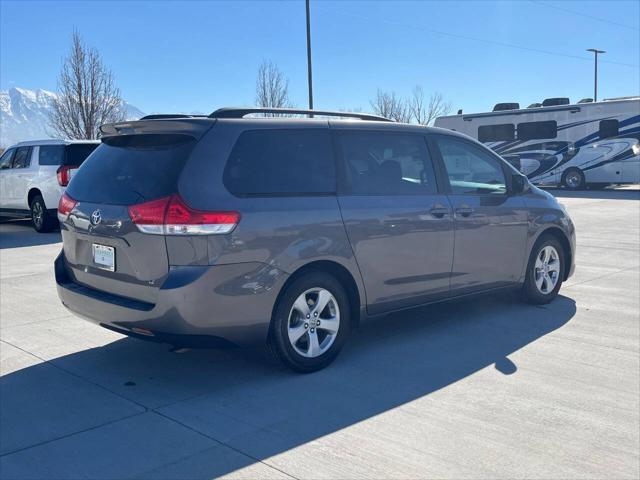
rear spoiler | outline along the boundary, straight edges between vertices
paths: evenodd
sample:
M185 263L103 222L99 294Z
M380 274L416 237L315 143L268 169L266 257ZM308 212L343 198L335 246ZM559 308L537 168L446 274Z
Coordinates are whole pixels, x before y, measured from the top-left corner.
M215 120L207 118L172 118L159 120L155 119L104 124L99 129L101 139L105 139L122 136L141 135L163 135L167 134L178 135L186 135L194 138L198 140L215 124Z

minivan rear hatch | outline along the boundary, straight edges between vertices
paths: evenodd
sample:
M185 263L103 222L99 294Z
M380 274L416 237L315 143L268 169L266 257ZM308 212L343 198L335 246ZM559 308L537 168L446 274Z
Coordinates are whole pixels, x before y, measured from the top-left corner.
M70 183L66 193L67 198L76 203L67 218L61 218L64 254L68 271L79 284L112 294L155 304L157 291L168 274L169 266L165 235L148 235L140 231L131 219L129 207L175 194L178 178L194 146L205 131L212 126L211 121L186 128L173 121L151 120L142 122L127 122L103 127L102 143L84 163Z

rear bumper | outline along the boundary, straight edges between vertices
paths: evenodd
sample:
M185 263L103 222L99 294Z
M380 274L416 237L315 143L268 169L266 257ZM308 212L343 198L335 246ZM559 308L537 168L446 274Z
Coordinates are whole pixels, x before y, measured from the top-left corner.
M55 259L55 274L59 298L65 306L76 315L109 329L132 336L184 346L223 346L229 344L244 346L266 342L272 310L277 296L288 275L273 267L256 262L210 266L189 266L171 267L167 278L159 289L155 303L144 302L94 289L77 282L65 264L64 252Z

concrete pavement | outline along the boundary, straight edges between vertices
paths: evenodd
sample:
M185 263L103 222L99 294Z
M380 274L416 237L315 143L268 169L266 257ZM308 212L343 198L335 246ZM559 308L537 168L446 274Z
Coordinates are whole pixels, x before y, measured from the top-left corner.
M522 305L509 294L429 307L363 324L332 367L312 375L294 375L265 358L260 350L192 351L182 354L170 353L169 347L126 338L73 317L57 302L51 265L60 248L59 234L37 235L23 222L0 223L0 478L26 478L282 478L639 478L640 470L640 190L606 191L567 194L558 190L578 228L577 273L563 286L560 297L548 306Z

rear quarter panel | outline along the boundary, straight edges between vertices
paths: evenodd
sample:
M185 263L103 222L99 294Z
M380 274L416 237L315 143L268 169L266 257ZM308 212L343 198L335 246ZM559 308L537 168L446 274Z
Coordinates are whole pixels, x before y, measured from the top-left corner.
M237 197L228 192L223 183L223 172L228 157L238 136L244 131L264 128L279 129L309 128L311 121L314 128L329 128L325 120L306 120L302 123L272 121L264 122L243 120L220 120L202 139L195 148L181 175L178 186L181 196L194 208L206 210L231 210L240 212L241 220L231 235L207 236L206 254L208 265L219 265L256 262L273 267L289 275L304 266L319 260L335 262L348 270L356 282L361 300L366 299L361 278L345 231L336 196L285 196ZM192 260L195 264L202 263L203 248L200 240L194 240Z

